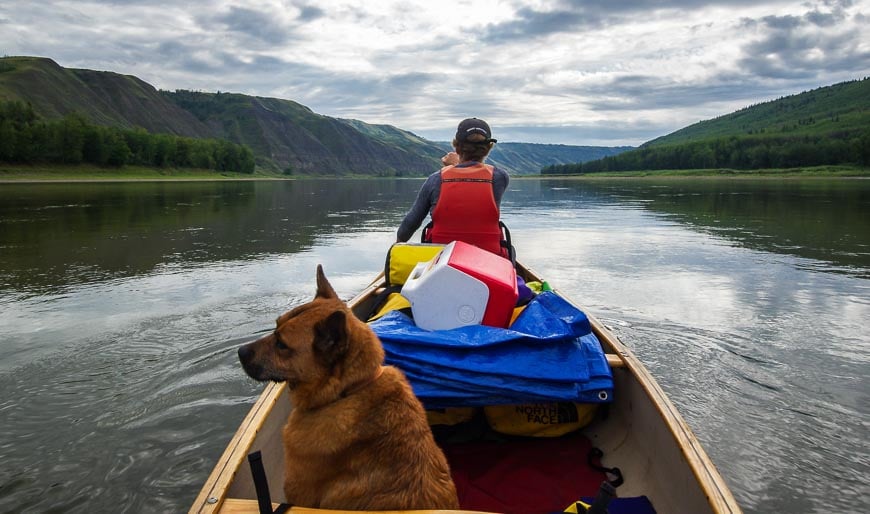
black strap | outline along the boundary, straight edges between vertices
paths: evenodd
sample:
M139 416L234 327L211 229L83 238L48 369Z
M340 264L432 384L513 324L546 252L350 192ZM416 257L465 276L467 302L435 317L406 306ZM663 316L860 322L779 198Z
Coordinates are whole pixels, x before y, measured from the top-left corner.
M248 459L255 488L257 496L259 514L284 514L293 504L281 503L273 512L269 488L267 479L262 461L262 455L260 451L256 451L248 455Z
M431 237L430 233L434 225L434 221L430 221L423 229L421 233L421 243L431 243Z
M617 467L608 468L603 466L600 463L604 453L598 448L592 447L588 453L587 460L588 465L594 469L594 470L602 472L608 475L608 483L615 488L618 487L624 483L623 476L621 470ZM615 478L610 479L611 475Z
M516 252L514 247L512 243L510 231L504 222L500 220L499 224L502 234L501 246L507 250L509 259L516 268Z

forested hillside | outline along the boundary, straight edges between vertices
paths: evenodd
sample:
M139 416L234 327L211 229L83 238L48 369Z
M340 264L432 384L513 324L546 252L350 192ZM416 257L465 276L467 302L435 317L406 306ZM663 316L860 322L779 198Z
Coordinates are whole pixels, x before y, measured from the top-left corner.
M5 57L0 60L0 101L18 101L31 105L35 114L46 120L55 120L74 112L98 125L132 129L139 127L153 133L164 133L192 137L213 137L218 136L188 112L162 97L155 88L135 77L108 72L63 68L51 59L32 57Z
M228 93L207 93L179 90L173 92L162 91L163 96L180 107L192 113L202 122L229 140L249 146L259 158L257 163L264 166L274 165L283 173L328 174L353 173L381 176L406 176L424 173L435 168L442 153L436 145L393 127L369 125L359 121L338 119L317 114L306 107L293 101Z
M247 147L217 139L201 139L165 134L152 134L141 128L126 129L96 125L80 114L74 112L59 119L47 121L37 116L31 105L16 101L0 101L0 162L36 164L76 165L85 163L101 166L119 167L130 164L151 167L191 168L252 174L255 168L253 153Z
M651 140L642 146L662 146L735 136L756 136L763 135L780 137L811 136L834 133L852 133L867 130L870 122L870 79L866 79L840 83L744 108L729 114L694 124L662 137Z
M722 168L745 169L786 168L844 164L870 166L870 78L821 88L742 109L730 114L695 124L644 144L636 150L590 162L549 166L541 171L546 174L592 173L596 172L674 169L707 169Z
M122 136L134 156L130 134L170 135L196 139L219 139L249 148L259 170L279 174L334 175L357 174L380 176L424 176L439 168L441 156L450 143L429 141L410 132L388 125L373 125L360 121L323 116L293 101L231 93L212 93L182 90L160 91L136 77L108 72L63 68L51 59L32 57L0 57L0 101L19 102L29 107L40 123L67 127L88 123L89 140L94 141L95 126L133 132ZM534 174L547 164L584 161L620 152L623 148L503 143L497 145L491 161L513 174ZM29 155L40 162L67 162L80 151L38 145L18 156ZM158 159L165 167L189 161L180 155L176 160ZM119 154L108 160L98 156L98 162L120 162L121 149ZM58 161L59 152L68 154ZM181 149L191 144L181 143ZM44 148L49 154L39 154Z

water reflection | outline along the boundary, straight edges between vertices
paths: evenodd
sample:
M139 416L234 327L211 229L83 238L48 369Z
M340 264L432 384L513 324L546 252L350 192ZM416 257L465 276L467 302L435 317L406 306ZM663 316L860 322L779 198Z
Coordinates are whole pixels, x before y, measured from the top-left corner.
M870 229L870 180L818 179L754 180L727 178L706 178L702 179L632 179L584 181L552 180L553 188L562 188L586 195L597 193L621 201L637 202L650 211L665 214L680 222L756 250L792 255L816 261L801 264L815 270L850 273L868 278L870 265L870 247L867 240Z
M384 223L399 224L402 203L419 188L419 181L342 180L336 181L98 183L53 185L5 185L0 188L0 261L0 287L37 294L57 291L61 286L150 273L158 267L246 259L275 254L297 253L311 246L317 238L332 233L359 232Z

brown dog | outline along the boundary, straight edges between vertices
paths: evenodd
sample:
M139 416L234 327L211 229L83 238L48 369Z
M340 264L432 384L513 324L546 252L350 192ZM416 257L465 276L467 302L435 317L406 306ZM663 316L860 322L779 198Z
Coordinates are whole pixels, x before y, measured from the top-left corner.
M337 296L318 264L316 295L313 301L295 308L279 317L274 332L239 348L239 357L247 374L258 380L286 381L293 407L283 432L285 459L285 495L288 503L304 507L357 510L458 509L458 499L445 456L435 443L423 409L402 372L391 366L382 366L384 351L378 338L365 323L361 322Z

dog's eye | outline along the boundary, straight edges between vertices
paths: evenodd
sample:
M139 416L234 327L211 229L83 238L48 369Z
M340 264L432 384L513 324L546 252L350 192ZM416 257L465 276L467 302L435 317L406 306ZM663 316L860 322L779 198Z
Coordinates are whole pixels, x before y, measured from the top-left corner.
M289 347L282 341L278 332L276 330L275 335L275 340L276 348L279 350L289 350Z

